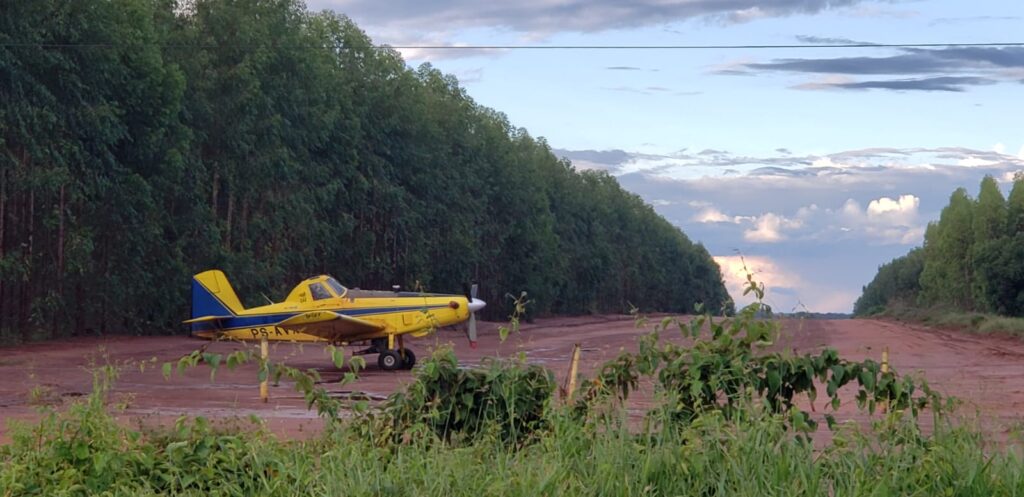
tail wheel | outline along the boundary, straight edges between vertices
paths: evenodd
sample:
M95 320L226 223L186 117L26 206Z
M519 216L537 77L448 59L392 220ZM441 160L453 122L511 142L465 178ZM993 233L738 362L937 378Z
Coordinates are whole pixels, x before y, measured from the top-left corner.
M380 353L378 356L378 364L381 369L387 371L393 371L399 369L402 365L403 362L398 352L393 350L388 350Z
M403 369L411 369L415 366L416 362L416 357L411 349L404 349L404 360L402 364Z

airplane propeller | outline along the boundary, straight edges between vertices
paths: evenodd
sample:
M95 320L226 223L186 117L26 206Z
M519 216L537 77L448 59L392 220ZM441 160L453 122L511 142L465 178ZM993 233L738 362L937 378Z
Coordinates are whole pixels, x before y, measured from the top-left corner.
M466 296L468 302L469 316L467 326L467 336L469 340L471 348L476 348L477 341L476 312L485 307L487 303L477 298L478 284L472 284L468 289Z

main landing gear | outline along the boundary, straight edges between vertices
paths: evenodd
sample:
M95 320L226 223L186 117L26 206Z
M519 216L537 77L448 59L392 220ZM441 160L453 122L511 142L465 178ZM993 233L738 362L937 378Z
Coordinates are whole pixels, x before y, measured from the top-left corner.
M411 369L415 365L416 359L414 353L409 349L405 349L403 358L403 351L395 350L386 350L378 355L378 364L380 368L387 371L391 371L399 369Z
M411 349L405 348L401 336L399 336L397 342L397 347L389 347L387 338L372 339L370 347L366 349L354 352L355 355L378 354L378 365L382 370L389 371L393 371L401 369L412 369L416 362L416 357Z

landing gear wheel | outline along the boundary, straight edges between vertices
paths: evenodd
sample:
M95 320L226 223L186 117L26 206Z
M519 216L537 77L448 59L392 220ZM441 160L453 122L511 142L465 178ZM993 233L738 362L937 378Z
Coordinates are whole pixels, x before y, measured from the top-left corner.
M393 371L398 369L401 367L402 363L401 357L397 351L389 350L380 353L378 356L378 364L381 369L387 371Z
M405 357L401 367L404 369L411 370L416 363L416 357L411 349L405 349L404 352Z

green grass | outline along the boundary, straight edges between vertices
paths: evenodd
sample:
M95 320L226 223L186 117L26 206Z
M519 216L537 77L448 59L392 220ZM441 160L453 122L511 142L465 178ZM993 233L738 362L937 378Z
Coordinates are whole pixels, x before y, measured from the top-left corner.
M682 429L640 435L617 424L594 430L554 411L551 430L524 447L510 447L498 438L482 438L458 447L426 438L403 444L381 444L343 426L311 441L281 441L265 431L220 433L201 419L182 421L175 429L143 434L116 424L96 395L62 415L49 416L37 426L19 428L12 445L0 448L0 495L345 495L444 496L637 495L804 496L839 495L947 495L970 496L1021 495L1024 491L1024 460L1018 447L992 446L978 433L940 420L934 433L924 436L907 419L882 418L866 431L847 427L837 431L833 442L820 450L790 434L783 417L756 413L739 423L710 414Z
M1006 334L1024 338L1024 318L1009 317L990 314L952 310L945 308L921 308L899 303L894 303L874 315L880 317L885 317L907 322L918 323L935 327L990 334Z
M307 441L280 440L262 428L216 428L203 418L181 418L175 426L142 432L115 421L116 408L106 395L116 371L110 366L96 372L93 392L61 412L43 407L44 417L38 424L15 426L12 443L0 448L0 496L167 495L479 496L484 495L531 496L543 495L862 496L914 495L998 496L1024 495L1024 458L1017 440L995 445L968 424L954 422L946 411L933 412L935 428L926 433L906 411L874 416L870 425L838 424L829 443L817 446L793 428L790 412L775 412L757 401L731 410L704 409L687 422L672 424L657 414L671 405L654 405L643 428L627 422L627 414L616 401L603 405L600 415L582 420L571 404L546 403L541 424L524 437L507 437L508 418L484 416L471 437L446 437L432 424L413 424L395 434L378 428L392 423L378 411L364 411L362 418L330 424L322 435ZM432 357L416 377L433 387L474 381L472 392L535 384L524 392L493 391L480 399L505 411L519 410L521 400L551 387L511 362L498 364L471 377L447 373L443 363ZM439 420L432 404L412 404L429 409L424 419ZM399 412L409 412L408 403L399 402ZM403 394L414 400L415 387Z

